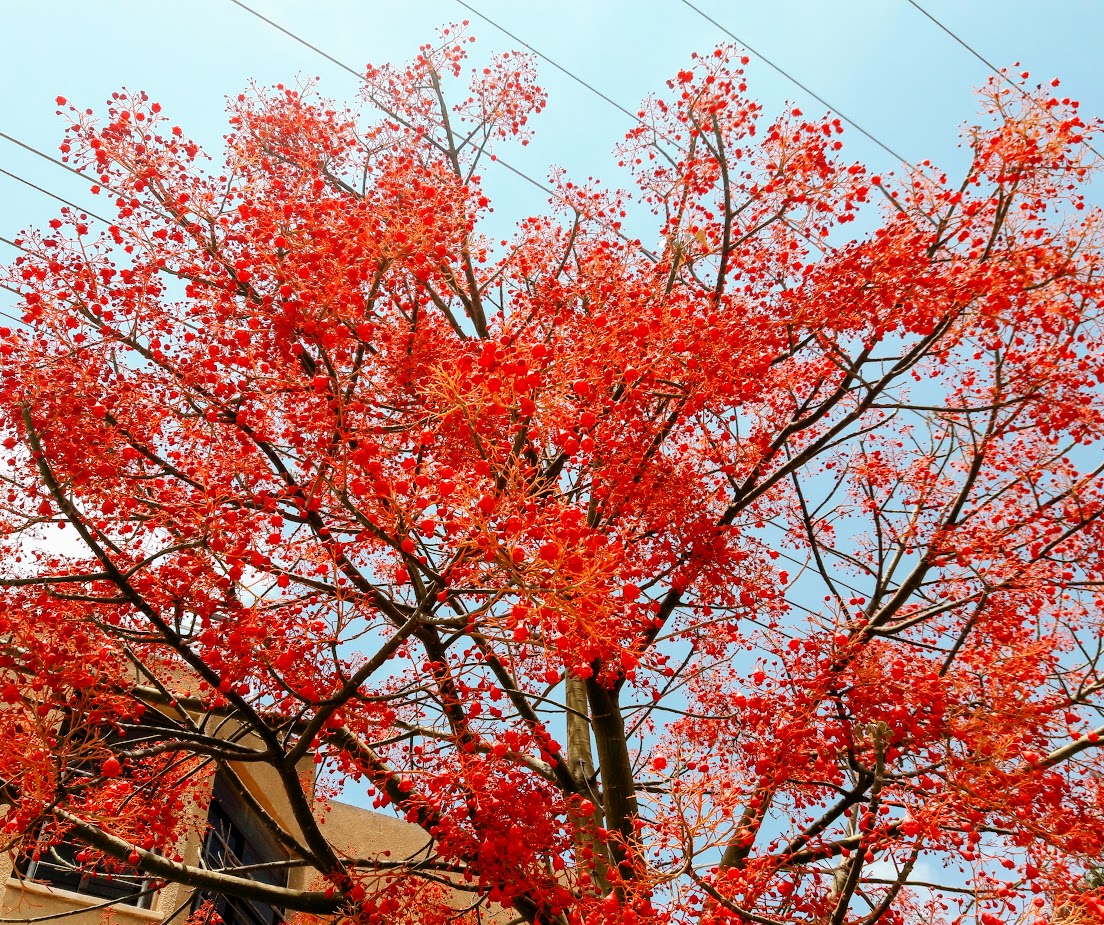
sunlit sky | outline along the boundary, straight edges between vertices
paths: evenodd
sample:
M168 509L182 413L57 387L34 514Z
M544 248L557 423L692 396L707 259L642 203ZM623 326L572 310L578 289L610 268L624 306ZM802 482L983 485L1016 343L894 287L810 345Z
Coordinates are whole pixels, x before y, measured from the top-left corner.
M6 38L0 64L0 131L54 154L65 124L55 114L57 94L96 110L118 88L143 89L162 104L170 117L217 156L225 128L224 99L255 81L263 85L317 75L326 96L351 101L358 90L357 79L227 0L156 2L148 0L0 0L0 33ZM985 80L989 70L906 0L695 0L698 7L912 162L928 158L950 169L961 163L958 128L977 111L972 89ZM563 0L553 3L473 0L470 5L630 109L685 64L692 50L706 51L729 38L680 0ZM1020 63L1041 79L1057 76L1089 115L1104 113L1104 0L1051 0L1042 4L1004 0L919 0L925 8L997 66ZM519 45L456 0L410 0L406 3L334 0L254 0L252 7L350 66L405 60L443 24L468 19L477 38L476 55ZM536 120L537 138L527 149L502 153L532 176L544 180L551 165L562 165L576 180L594 176L614 185L628 181L616 170L610 148L631 124L627 117L543 61L538 65L551 102ZM0 138L0 167L79 203L104 208L78 179ZM58 203L0 174L0 236L52 218ZM546 209L545 195L502 171L488 168L486 180L503 233L519 218ZM825 108L753 55L749 73L750 91L764 102L769 115L789 99L811 114ZM895 168L894 158L852 130L847 151L880 173Z

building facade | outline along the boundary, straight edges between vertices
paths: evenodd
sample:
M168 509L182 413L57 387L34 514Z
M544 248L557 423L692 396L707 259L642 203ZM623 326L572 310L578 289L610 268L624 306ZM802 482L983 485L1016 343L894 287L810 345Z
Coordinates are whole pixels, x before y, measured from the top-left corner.
M64 843L33 855L0 856L0 921L38 923L57 921L70 925L100 925L109 909L113 920L121 925L170 922L182 923L206 897L191 888L172 883L156 888L136 871L121 869L90 871L76 859L77 846ZM178 849L186 864L216 867L251 867L253 879L290 888L307 888L316 873L308 868L279 865L289 857L243 799L216 772L205 800L197 800L186 840ZM322 832L338 851L352 857L372 857L389 852L394 859L416 855L428 846L424 831L395 819L348 804L328 800ZM287 806L271 796L280 792L275 780L264 780L263 769L234 765L235 774L254 799L289 832L297 830ZM215 897L214 908L226 925L280 925L284 919L283 910L247 900Z

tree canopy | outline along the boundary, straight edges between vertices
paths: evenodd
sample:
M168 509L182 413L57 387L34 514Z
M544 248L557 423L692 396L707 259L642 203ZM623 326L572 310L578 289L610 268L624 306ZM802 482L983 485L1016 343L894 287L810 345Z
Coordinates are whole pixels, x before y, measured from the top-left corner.
M497 54L461 88L469 35L459 26L403 66L368 67L358 106L335 105L309 86L254 89L231 100L224 162L210 158L143 93L117 93L100 116L58 100L69 126L61 149L114 209L108 229L74 210L18 240L24 251L1 275L19 295L22 324L0 329L0 544L0 766L6 846L15 851L63 837L159 879L269 901L293 914L377 923L457 914L431 900L451 883L474 919L492 902L533 923L890 923L1104 922L1101 750L1104 624L1102 213L1083 198L1098 162L1076 103L1017 74L982 87L980 123L963 131L968 166L954 178L927 163L882 178L846 158L840 120L790 109L769 117L749 94L738 48L697 56L642 108L617 153L631 186L623 191L553 173L549 214L520 219L510 240L488 239L483 176L501 144L526 140L545 98L526 55ZM293 861L319 873L309 889L281 891L233 869L203 870L176 853L192 790L248 766L266 768L297 824L268 822ZM415 858L343 855L319 827L328 795L357 792L424 830L433 845ZM641 210L654 218L641 242L625 231Z

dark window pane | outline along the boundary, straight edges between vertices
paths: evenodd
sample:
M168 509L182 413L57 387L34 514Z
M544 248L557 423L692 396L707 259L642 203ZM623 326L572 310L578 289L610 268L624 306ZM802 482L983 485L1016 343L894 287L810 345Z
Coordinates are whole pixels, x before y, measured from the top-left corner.
M78 862L76 856L85 846L71 840L64 840L58 844L40 848L38 861L28 854L24 854L17 860L17 868L24 877L57 888L108 900L124 901L135 896L135 901L127 904L149 907L151 898L149 894L138 896L148 886L145 878L133 867L104 861L92 866Z
M48 838L43 830L36 860L31 852L24 853L16 861L17 870L26 878L58 888L147 908L152 904L152 894L139 895L147 888L148 882L135 867L106 859L92 865L79 863L77 856L86 846L74 839L64 838L57 844L47 847ZM94 737L103 738L110 742L120 742L132 736L148 735L156 727L171 728L171 721L151 709L139 724L125 732L110 730L105 737L103 728L85 728L72 731L72 738L78 742ZM71 786L92 775L92 769L75 762L65 769L67 783ZM63 724L61 732L65 736L67 724Z
M209 829L203 844L202 853L205 867L230 869L287 860L288 856L254 812L233 791L222 776L215 778L208 817ZM283 910L259 902L231 897L214 897L214 908L226 925L280 925L283 921ZM281 866L246 872L248 877L259 882L280 886L287 886L287 870ZM196 894L193 909L212 896L208 894Z

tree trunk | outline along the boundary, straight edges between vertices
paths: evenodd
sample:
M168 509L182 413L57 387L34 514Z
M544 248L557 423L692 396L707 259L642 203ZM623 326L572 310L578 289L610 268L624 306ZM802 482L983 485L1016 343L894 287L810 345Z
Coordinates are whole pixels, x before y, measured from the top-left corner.
M593 813L584 813L574 806L569 814L574 828L575 848L580 867L590 875L598 891L603 894L610 889L607 874L609 859L606 847L598 836L597 829L603 825L604 815L596 784L596 777L591 738L591 728L585 681L570 675L566 678L567 732L567 758L570 770L582 787L582 793L594 806Z
M628 881L634 878L634 860L637 838L635 824L638 812L632 768L623 719L619 707L617 690L605 687L592 676L585 682L599 762L606 827L616 839L611 845L611 854L619 869L622 879Z

